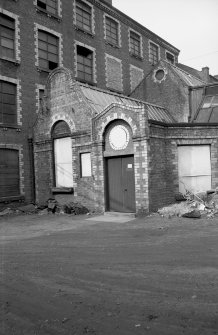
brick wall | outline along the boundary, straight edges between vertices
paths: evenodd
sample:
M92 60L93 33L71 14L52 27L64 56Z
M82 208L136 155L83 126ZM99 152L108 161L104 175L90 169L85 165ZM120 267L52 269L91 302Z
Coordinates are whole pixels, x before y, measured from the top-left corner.
M17 136L16 127L5 132L0 124L0 142L10 144L18 143L25 148L23 158L24 164L25 188L25 198L27 202L33 200L31 188L32 182L30 155L28 148L28 138L32 136L38 109L38 94L35 87L42 87L46 84L47 78L49 73L38 68L37 55L37 28L44 29L50 32L54 32L56 36L60 37L59 50L59 65L62 65L72 70L74 76L76 75L75 54L75 40L96 50L95 79L95 84L99 87L107 89L107 85L105 59L106 54L121 60L122 70L122 77L118 89L125 94L129 94L137 81L136 76L130 73L130 64L135 67L143 70L145 75L150 72L151 66L148 60L148 42L150 38L160 45L160 54L165 58L165 49L178 54L178 50L163 40L121 13L99 1L88 1L93 8L93 25L92 34L88 34L76 27L74 15L75 11L75 5L74 1L60 0L58 8L58 17L48 15L37 9L35 0L12 1L4 1L0 0L0 10L7 14L15 19L16 27L15 35L16 55L15 60L4 59L0 59L0 63L1 75L19 81L19 95L21 110L20 108L19 122L21 135ZM105 39L104 24L104 13L113 17L120 22L120 45L116 48L108 44ZM129 28L130 28L142 35L142 58L137 58L132 56L129 51ZM112 73L115 68L112 67Z
M132 97L165 107L178 122L188 122L189 118L189 95L188 86L184 84L181 80L170 68L167 64L168 63L164 63L155 67L150 73L143 81L135 90L131 95ZM159 69L164 70L165 74L162 80L158 81L154 76L155 72Z
M155 125L151 125L150 128L149 153L149 189L150 211L154 211L163 206L175 202L175 194L179 192L178 167L178 145L210 145L211 155L212 189L218 186L218 127L216 126L194 126L168 127L164 127Z

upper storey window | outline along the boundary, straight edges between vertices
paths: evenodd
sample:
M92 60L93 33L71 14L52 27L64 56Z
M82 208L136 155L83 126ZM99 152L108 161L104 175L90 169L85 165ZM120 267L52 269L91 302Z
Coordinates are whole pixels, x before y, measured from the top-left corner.
M130 45L129 44L130 52L131 54L138 57L141 57L141 36L133 31L130 30L130 34L129 39L130 37L129 41Z
M37 6L41 9L49 13L54 15L58 15L58 3L57 5L58 0L37 0Z
M92 7L88 5L84 2L80 1L76 1L76 25L80 28L86 31L91 32L92 32Z
M152 42L150 42L149 45L149 60L153 65L157 63L159 60L159 46L156 44Z
M38 32L38 45L39 63L39 67L46 70L52 70L58 67L59 61L58 49L59 47L59 38L56 36L44 31L40 30Z
M9 82L1 81L0 82L0 124L9 124L11 125L16 124L17 120L16 107L17 109L16 102L16 93L17 87L16 85Z
M169 52L166 51L166 59L169 63L174 64L175 64L175 58L173 54Z
M93 51L89 49L79 45L77 45L77 75L78 79L87 82L93 82Z
M15 20L3 14L0 14L0 57L5 57L13 59L15 58Z
M110 43L114 45L118 45L119 43L119 26L118 22L109 17L106 16L105 20L106 30L106 40Z

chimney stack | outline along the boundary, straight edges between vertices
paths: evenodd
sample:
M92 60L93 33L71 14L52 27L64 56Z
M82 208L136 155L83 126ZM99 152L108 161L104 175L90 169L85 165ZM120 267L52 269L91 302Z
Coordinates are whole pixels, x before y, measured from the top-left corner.
M202 71L202 77L205 82L209 83L210 82L209 71L209 67L203 67L201 73Z

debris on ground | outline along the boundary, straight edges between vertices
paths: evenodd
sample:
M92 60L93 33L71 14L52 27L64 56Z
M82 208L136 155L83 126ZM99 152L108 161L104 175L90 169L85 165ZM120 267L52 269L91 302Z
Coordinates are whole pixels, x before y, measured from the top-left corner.
M38 206L33 204L29 204L21 206L14 208L12 206L4 209L0 210L0 217L1 217L13 214L17 215L26 214L36 214L40 215L57 214L59 215L64 214L79 215L83 214L90 215L90 213L87 207L86 207L80 203L76 202L69 202L65 204L61 204L53 198L49 198L46 203L45 205L40 205Z
M37 206L36 206L32 204L28 204L28 205L17 207L17 211L18 211L28 214L36 213L37 211Z
M168 206L162 208L157 211L161 216L169 218L174 216L190 218L199 218L203 217L212 218L215 216L218 216L218 188L214 189L203 192L193 193L187 190L185 194L178 194L175 196L177 203L172 204Z

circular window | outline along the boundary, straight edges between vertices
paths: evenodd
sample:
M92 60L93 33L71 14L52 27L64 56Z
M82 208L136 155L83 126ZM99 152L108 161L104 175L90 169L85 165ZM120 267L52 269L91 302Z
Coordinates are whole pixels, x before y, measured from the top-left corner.
M111 147L115 150L121 150L126 148L129 142L129 133L127 128L121 125L117 125L111 129L109 136L109 142Z
M160 69L156 71L155 76L156 80L160 81L164 78L165 74L164 70Z

